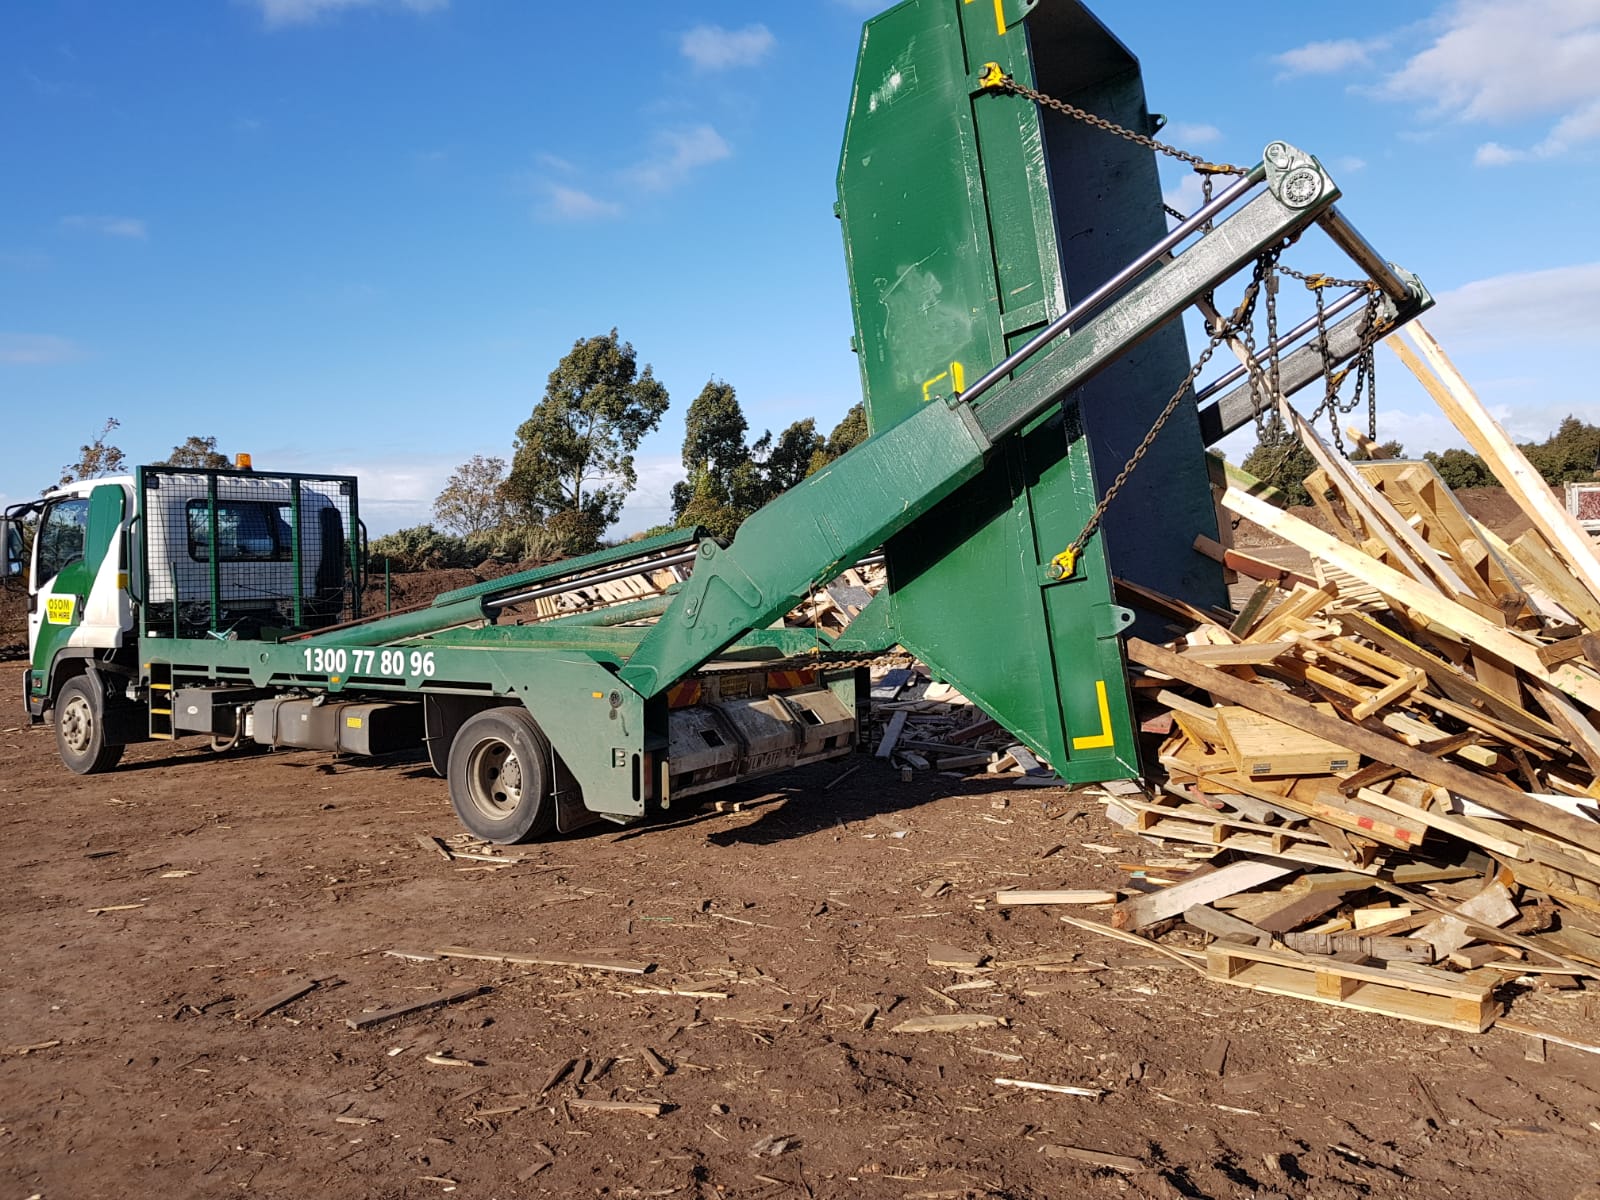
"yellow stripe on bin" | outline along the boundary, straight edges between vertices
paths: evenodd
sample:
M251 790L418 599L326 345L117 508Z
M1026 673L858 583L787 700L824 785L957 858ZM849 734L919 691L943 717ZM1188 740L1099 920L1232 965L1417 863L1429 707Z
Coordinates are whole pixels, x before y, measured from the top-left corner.
M1098 749L1113 746L1114 742L1106 685L1104 679L1096 681L1096 695L1101 723L1101 732L1094 736L1074 738L1072 744L1074 750Z

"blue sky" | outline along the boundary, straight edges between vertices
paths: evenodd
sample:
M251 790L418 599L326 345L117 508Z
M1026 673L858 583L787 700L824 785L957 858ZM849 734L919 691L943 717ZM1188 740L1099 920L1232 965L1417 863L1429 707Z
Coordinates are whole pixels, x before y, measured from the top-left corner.
M842 253L830 206L861 21L881 6L866 2L533 4L501 0L167 0L162 4L40 0L0 12L0 417L0 496L33 496L109 416L131 461L158 459L189 434L215 435L224 451L250 450L258 467L359 473L373 532L422 521L449 471L474 454L502 454L571 342L616 326L670 389L673 409L640 454L641 485L616 533L660 522L677 469L684 409L713 374L734 384L756 431L813 415L825 432L859 396ZM1169 115L1168 137L1207 155L1253 164L1265 142L1282 137L1321 157L1347 194L1341 206L1386 255L1420 274L1441 300L1429 323L1514 435L1542 438L1567 411L1600 420L1592 360L1600 347L1600 0L1451 0L1445 3L1307 5L1241 0L1222 14L1212 5L1091 5L1141 59L1152 109ZM1380 431L1417 451L1461 443L1392 356L1380 356ZM1346 265L1309 239L1288 261L1337 273ZM1190 208L1194 188L1174 169L1168 198Z

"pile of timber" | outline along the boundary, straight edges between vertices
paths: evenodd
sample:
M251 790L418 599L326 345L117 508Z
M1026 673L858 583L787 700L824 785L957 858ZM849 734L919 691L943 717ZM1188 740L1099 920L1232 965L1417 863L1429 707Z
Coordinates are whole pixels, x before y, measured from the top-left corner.
M924 664L912 661L911 665L874 668L871 677L869 733L876 733L875 756L900 769L903 782L910 782L919 771L935 771L965 779L975 775L992 777L1014 787L1064 786L1054 771L951 685L931 680Z
M1470 517L1428 463L1345 460L1300 421L1301 438L1320 466L1306 484L1331 533L1230 485L1220 504L1310 554L1315 570L1308 576L1204 542L1197 547L1261 582L1238 613L1206 613L1160 597L1180 636L1167 645L1129 641L1138 695L1155 707L1143 727L1163 737L1157 754L1165 777L1145 796L1107 796L1107 813L1120 824L1204 865L1162 888L1118 903L1112 922L1123 931L1157 935L1179 922L1212 940L1204 948L1207 976L1221 982L1465 1029L1484 1029L1498 1016L1496 985L1522 974L1548 980L1600 979L1600 562L1593 545L1423 330L1398 350L1523 510L1531 528L1508 543Z

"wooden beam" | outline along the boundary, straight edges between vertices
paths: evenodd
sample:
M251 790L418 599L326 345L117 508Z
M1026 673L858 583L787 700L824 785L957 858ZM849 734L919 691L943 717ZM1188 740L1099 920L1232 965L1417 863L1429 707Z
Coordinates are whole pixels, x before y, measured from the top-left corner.
M1225 547L1215 540L1205 535L1198 535L1193 544L1195 550L1208 557L1241 574L1257 580L1274 583L1288 591L1298 584L1315 588L1317 583L1310 577L1284 566L1246 554L1231 547Z
M1395 741L1385 735L1326 714L1308 702L1263 685L1247 683L1217 670L1185 662L1181 655L1136 638L1126 644L1130 659L1203 689L1224 700L1252 708L1305 731L1339 742L1364 756L1404 768L1409 773L1475 801L1503 815L1547 831L1584 848L1600 853L1600 825L1556 810L1509 787Z
M480 985L460 988L437 994L427 998L379 1011L362 1013L346 1019L347 1026L352 1029L361 1030L406 1015L454 1003L486 993L492 990L487 986Z
M1483 460L1596 601L1600 603L1600 559L1591 540L1573 516L1555 498L1547 484L1481 402L1431 334L1415 320L1404 327L1404 333L1431 367L1431 376L1419 370L1415 360L1393 334L1386 341L1421 380L1443 412Z
M1395 602L1410 608L1515 665L1533 678L1543 680L1590 707L1600 709L1600 680L1568 663L1548 672L1538 657L1537 647L1512 631L1487 620L1431 588L1422 585L1356 551L1307 522L1265 505L1244 493L1232 489L1223 496L1224 506L1304 548L1314 555L1367 582Z
M1113 915L1113 927L1122 930L1137 930L1169 917L1180 915L1193 906L1209 903L1301 869L1261 860L1242 860L1151 893L1144 894L1118 904Z

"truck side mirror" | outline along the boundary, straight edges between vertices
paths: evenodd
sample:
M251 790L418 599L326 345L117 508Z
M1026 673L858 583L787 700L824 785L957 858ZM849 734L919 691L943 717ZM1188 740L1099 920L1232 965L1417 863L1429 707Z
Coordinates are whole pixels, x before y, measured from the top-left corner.
M8 579L22 575L25 569L24 556L24 543L20 523L9 518L0 518L0 579Z

